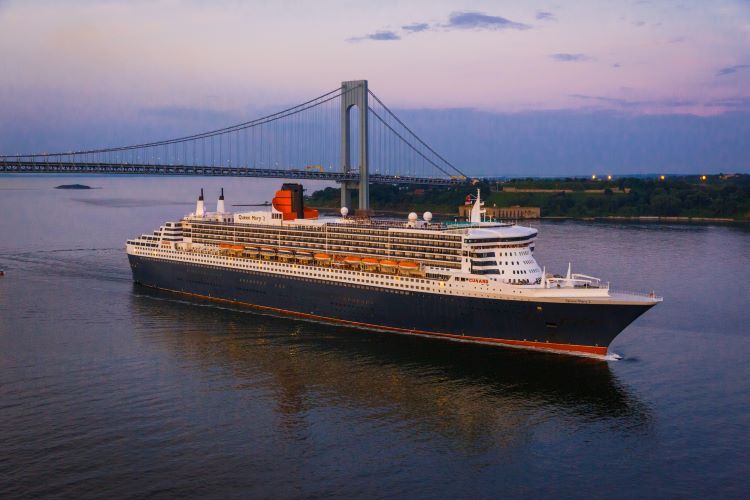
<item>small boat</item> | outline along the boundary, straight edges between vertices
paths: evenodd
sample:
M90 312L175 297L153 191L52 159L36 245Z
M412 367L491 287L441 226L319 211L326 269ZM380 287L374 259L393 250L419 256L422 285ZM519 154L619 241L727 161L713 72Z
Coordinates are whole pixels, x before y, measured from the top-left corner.
M313 260L313 256L311 253L302 251L301 252L297 252L296 257L299 262L309 262Z
M286 249L278 249L277 254L278 258L282 260L289 260L293 258L294 258L294 253L292 250Z
M341 267L345 265L346 264L345 259L343 256L334 256L331 264L337 267Z
M276 253L274 249L269 247L262 247L260 250L260 255L265 258L270 258L274 257Z
M250 246L246 246L245 248L244 246L243 254L247 256L257 256L259 252L258 253L258 248Z
M398 267L398 262L391 260L381 260L379 263L382 270L387 272L391 272L395 271Z
M380 262L378 259L367 257L368 258L363 258L361 262L364 268L372 270L372 269L376 269L380 266Z
M360 267L359 266L362 260L360 257L352 256L347 256L344 258L344 262L348 265L356 267Z
M329 254L321 253L316 253L315 255L314 253L314 258L318 263L323 264L328 264L330 263L332 258Z
M416 262L406 261L401 261L398 266L400 271L406 274L410 274L419 270L419 266Z
M244 250L245 247L241 245L232 244L228 243L220 243L218 247L222 249L233 250Z

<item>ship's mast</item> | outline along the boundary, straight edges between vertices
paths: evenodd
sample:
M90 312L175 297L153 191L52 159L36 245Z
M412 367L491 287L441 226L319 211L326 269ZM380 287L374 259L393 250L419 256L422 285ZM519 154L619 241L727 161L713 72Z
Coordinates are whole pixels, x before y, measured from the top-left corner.
M225 202L223 188L221 188L221 193L217 203L217 213L225 213Z
M473 223L477 223L482 222L482 214L486 213L486 210L481 208L485 204L481 200L481 195L480 190L478 187L476 199L471 211L470 220L469 222Z
M196 204L196 208L195 215L201 217L205 216L205 209L204 200L203 189L201 188L200 196L199 197Z

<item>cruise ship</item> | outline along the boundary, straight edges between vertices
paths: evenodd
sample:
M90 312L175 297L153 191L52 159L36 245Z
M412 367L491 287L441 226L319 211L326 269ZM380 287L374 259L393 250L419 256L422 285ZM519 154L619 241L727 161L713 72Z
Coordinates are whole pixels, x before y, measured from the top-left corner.
M434 222L431 212L409 214L405 219L374 218L368 214L350 214L347 207L341 207L340 216L323 217L318 211L304 206L303 187L289 182L282 186L266 209L233 213L226 210L223 188L214 213L207 211L202 189L194 212L176 221L166 222L157 230L127 241L127 252L134 281L140 285L208 299L244 305L266 311L371 330L433 338L600 357L607 355L610 343L629 324L663 299L652 293L617 293L599 278L571 272L570 264L564 275L552 275L538 265L534 257L537 230L512 223L486 220L479 190L466 202L471 204L470 218L460 222Z

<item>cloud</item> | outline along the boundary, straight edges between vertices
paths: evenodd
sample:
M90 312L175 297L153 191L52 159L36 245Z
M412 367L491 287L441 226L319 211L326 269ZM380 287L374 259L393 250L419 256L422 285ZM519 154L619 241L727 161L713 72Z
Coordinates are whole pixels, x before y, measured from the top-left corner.
M750 96L745 97L732 97L713 100L706 103L706 106L712 107L729 108L740 110L750 110Z
M447 24L432 26L430 24L422 22L414 22L401 26L402 33L400 34L395 31L389 30L380 30L373 33L358 37L352 37L347 39L348 42L357 42L366 40L383 41L401 40L401 34L408 35L428 31L436 27L440 27L449 30L453 29L476 30L495 30L508 29L523 30L528 29L532 26L512 21L502 17L489 15L481 12L465 11L461 12L452 12L449 17ZM542 14L552 16L552 14L544 12Z
M544 11L538 11L536 14L536 19L538 20L549 21L547 20L552 21L556 20L556 16L553 13Z
M690 106L694 106L704 104L694 100L678 99L646 100L630 100L626 99L602 96L579 94L569 94L569 97L585 100L601 102L625 108L646 107L657 106L667 108L678 108Z
M611 97L590 95L580 94L569 94L569 98L570 97L583 100L595 101L625 107L631 107L641 105L645 103L645 101L632 101L624 99Z
M569 94L568 97L589 101L593 101L628 109L639 108L660 108L673 109L704 106L710 108L723 108L726 110L739 110L746 111L750 110L750 96L729 97L702 101L690 99L668 99L646 100L631 100L619 98L595 95L577 94Z
M592 58L582 53L556 53L549 56L556 61L565 62L577 62L589 60Z
M723 76L733 74L739 71L744 70L750 68L750 64L739 64L741 65L736 65L723 68L718 71L716 76Z
M521 23L515 22L499 16L494 16L479 12L465 11L463 12L454 12L450 14L449 21L444 27L451 29L497 30L502 29L511 29L522 30L529 29L531 26Z
M400 40L401 38L398 34L393 31L387 30L382 30L384 31L379 31L359 37L353 37L346 40L352 42L364 41L368 40L379 41L389 41Z
M429 24L425 23L413 23L411 24L402 26L403 30L409 33L415 33L425 31L429 29Z

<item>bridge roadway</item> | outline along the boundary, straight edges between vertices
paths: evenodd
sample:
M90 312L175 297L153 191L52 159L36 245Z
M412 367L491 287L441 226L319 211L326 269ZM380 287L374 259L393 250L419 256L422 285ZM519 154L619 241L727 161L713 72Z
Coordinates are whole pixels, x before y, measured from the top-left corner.
M101 174L179 176L221 176L305 179L355 183L359 181L359 171L341 172L331 172L310 170L212 166L166 165L68 162L16 160L0 160L0 173ZM373 174L369 173L369 183L437 185L444 186L465 184L466 179L438 178Z

